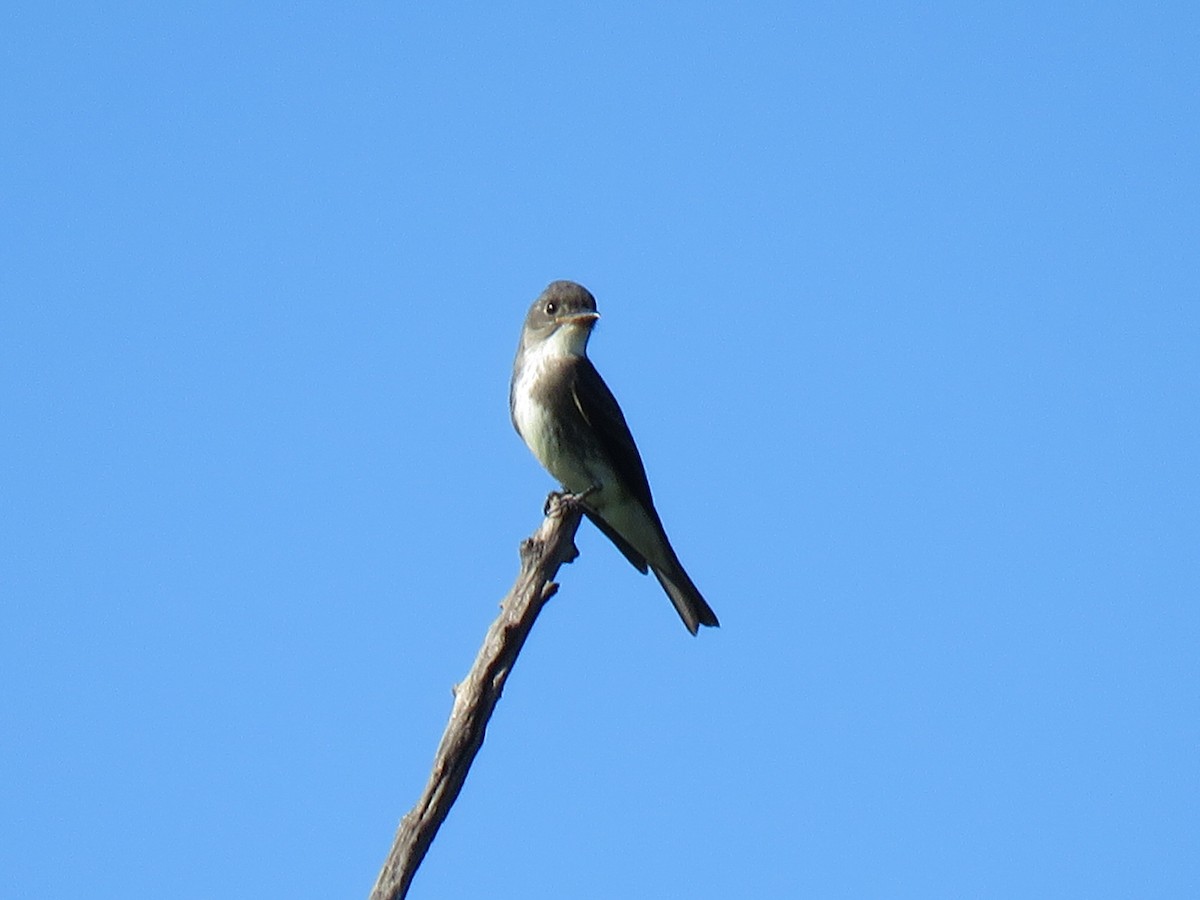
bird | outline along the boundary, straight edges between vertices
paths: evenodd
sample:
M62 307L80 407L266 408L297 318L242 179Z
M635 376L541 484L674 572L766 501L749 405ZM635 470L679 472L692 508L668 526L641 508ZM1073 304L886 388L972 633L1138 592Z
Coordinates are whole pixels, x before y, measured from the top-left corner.
M667 536L653 500L643 461L617 400L588 357L586 347L599 316L593 295L579 283L560 279L551 283L531 305L524 320L510 384L509 403L513 426L536 459L563 488L578 498L585 514L639 572L653 572L689 631L695 635L701 625L716 627L720 621L685 570Z

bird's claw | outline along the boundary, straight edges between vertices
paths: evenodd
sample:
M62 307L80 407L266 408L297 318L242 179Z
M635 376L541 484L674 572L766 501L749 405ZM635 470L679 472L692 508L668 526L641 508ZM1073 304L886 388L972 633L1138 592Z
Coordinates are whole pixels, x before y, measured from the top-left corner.
M544 508L544 514L548 516L560 515L563 510L571 508L585 508L587 498L600 489L600 485L593 485L577 494L566 491L553 491L548 496Z

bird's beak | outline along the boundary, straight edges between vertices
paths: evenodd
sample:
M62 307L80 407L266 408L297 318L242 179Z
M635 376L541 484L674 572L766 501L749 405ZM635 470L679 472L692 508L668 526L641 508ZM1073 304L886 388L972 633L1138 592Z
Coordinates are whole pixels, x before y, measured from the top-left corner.
M599 314L595 312L583 312L559 316L555 320L558 325L567 324L590 325L600 318Z

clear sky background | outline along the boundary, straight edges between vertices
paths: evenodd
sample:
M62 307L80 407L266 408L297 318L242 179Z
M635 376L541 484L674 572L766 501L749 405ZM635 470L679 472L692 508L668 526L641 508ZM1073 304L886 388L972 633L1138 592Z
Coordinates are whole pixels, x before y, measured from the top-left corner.
M595 292L602 313L591 355L625 407L672 541L723 623L691 639L653 579L640 576L589 524L519 662L466 787L415 881L412 898L1200 897L1200 12L1182 2L1161 4L366 4L25 4L5 11L0 32L0 866L3 897L363 897L425 778L448 711L553 485L512 431L506 406L510 365L525 308L550 279L574 278Z

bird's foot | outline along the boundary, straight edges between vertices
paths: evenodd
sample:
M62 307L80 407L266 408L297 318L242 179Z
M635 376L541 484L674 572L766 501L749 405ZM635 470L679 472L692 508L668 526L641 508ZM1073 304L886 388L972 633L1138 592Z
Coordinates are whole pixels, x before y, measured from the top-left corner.
M586 499L601 488L598 484L592 486L577 494L565 491L561 492L556 491L549 494L544 507L544 514L548 516L556 516L568 509L575 508L586 509Z

